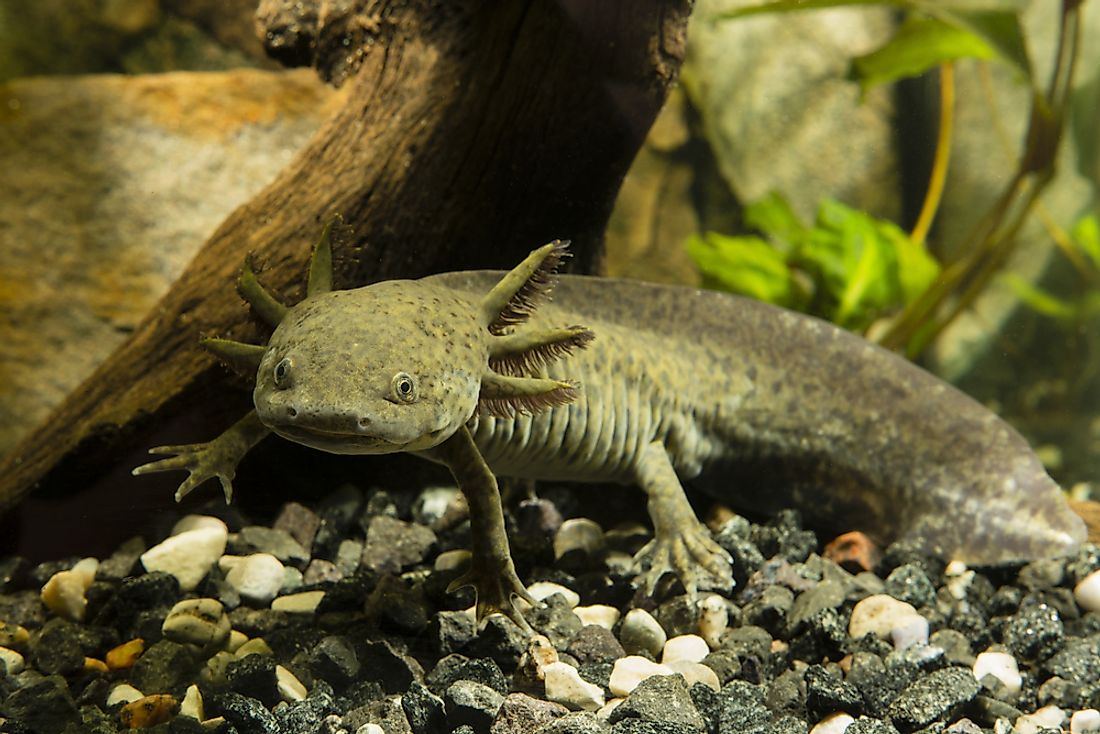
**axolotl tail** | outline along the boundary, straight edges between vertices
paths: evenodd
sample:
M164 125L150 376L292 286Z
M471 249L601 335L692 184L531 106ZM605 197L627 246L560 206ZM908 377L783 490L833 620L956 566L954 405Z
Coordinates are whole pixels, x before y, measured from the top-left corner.
M826 322L748 299L686 288L611 279L561 276L551 302L540 307L539 316L551 324L584 324L597 336L591 346L564 363L582 388L582 400L560 412L594 410L583 390L616 378L608 364L628 361L637 406L660 428L645 440L662 439L680 479L738 510L769 512L794 506L816 526L838 530L862 529L881 543L905 539L943 558L985 564L1058 556L1073 552L1086 538L1085 526L1021 435L981 404L904 359ZM428 282L474 293L490 288L500 274L472 271L430 277ZM645 430L637 413L616 410L616 437ZM538 459L531 459L528 474L538 476ZM568 425L586 423L578 413ZM575 465L571 477L586 479ZM571 446L545 447L566 453Z

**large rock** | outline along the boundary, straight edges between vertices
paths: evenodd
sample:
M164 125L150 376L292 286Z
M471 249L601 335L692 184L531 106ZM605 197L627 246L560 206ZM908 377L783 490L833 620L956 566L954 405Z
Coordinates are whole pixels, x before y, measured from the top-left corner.
M743 6L757 4L754 0L699 0L692 17L683 80L726 181L741 203L753 202L774 190L782 191L802 218L811 219L820 199L831 197L880 216L896 217L899 203L892 101L888 87L871 90L861 102L859 86L845 79L851 57L872 51L890 38L895 24L889 8L841 8L799 13L770 14L733 20L720 18L721 13Z
M0 387L0 452L8 449L99 364L128 334L181 271L195 251L232 209L251 198L289 161L340 101L308 71L278 72L241 70L211 73L177 73L134 77L96 76L21 79L0 85L0 159L6 163L0 181L0 248L5 257L0 274L0 306L5 334L0 341L0 364L5 365Z

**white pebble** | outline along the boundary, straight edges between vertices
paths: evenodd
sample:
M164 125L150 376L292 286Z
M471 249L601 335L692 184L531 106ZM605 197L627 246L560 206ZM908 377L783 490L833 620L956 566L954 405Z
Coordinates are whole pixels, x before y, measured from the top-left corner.
M4 647L0 647L0 675L14 676L22 672L25 667L25 661L23 655L16 651Z
M944 569L944 575L948 577L956 577L965 574L968 570L968 566L963 561L957 560L951 560Z
M1100 731L1100 712L1096 709L1084 709L1073 713L1070 720L1070 731L1073 734L1094 734Z
M106 698L106 706L111 707L120 704L126 704L135 701L144 697L143 693L129 684L122 683L111 689Z
M283 701L291 702L302 701L307 697L308 691L304 685L287 669L280 665L276 665L275 669L277 684L277 688Z
M274 611L279 611L295 613L313 613L325 595L325 590L314 590L280 596L272 601L270 607Z
M413 511L416 521L421 524L430 526L444 517L453 502L457 500L460 495L458 488L451 486L436 486L424 488L413 504Z
M542 601L556 593L561 594L566 600L570 608L576 607L580 601L579 595L574 591L566 587L556 583L543 581L534 583L527 587L527 591L538 601Z
M179 582L182 591L193 591L225 551L229 531L223 522L214 518L191 516L193 528L175 534L143 553L140 557L143 567L150 572L162 571L176 577ZM185 517L176 527L184 525Z
M83 558L70 569L53 574L40 591L40 597L45 606L56 615L72 621L78 622L83 620L87 604L85 593L93 582L99 563L98 558Z
M919 616L912 605L884 594L878 594L867 597L856 604L852 611L849 626L849 634L853 639L858 639L869 633L884 639L889 638L892 630L909 617Z
M843 712L838 712L826 716L811 729L809 734L841 734L856 720L850 715Z
M351 539L344 539L338 547L337 554L335 561L336 566L343 576L349 576L353 575L360 565L364 546L362 542Z
M553 543L555 558L560 560L565 554L574 551L581 551L587 555L592 556L603 550L606 541L603 529L595 522L586 518L572 518L564 521L555 535Z
M256 637L248 640L237 648L232 654L238 658L243 658L253 654L259 654L267 656L273 656L273 652L270 647L262 637Z
M596 625L611 630L618 621L620 617L620 613L618 609L612 606L599 604L595 605L577 606L572 610L581 620L584 625Z
M985 675L991 675L1001 682L1009 692L1015 695L1021 691L1022 679L1016 659L1010 653L991 651L981 652L976 656L973 666L974 677L980 682Z
M75 574L82 579L85 588L89 587L93 582L99 565L99 560L93 557L89 557L81 560L72 567L71 572Z
M896 650L903 650L915 645L923 645L928 642L929 634L929 625L928 620L918 614L901 617L898 622L890 631L890 636Z
M170 534L172 536L178 535L185 532L204 529L217 530L225 530L228 534L228 528L221 519L211 516L191 514L183 517L174 525Z
M627 653L632 654L643 651L655 656L661 652L667 639L666 633L654 617L647 611L637 608L629 610L623 620L619 633L619 640Z
M217 564L219 568L223 573L227 573L241 564L244 560L245 556L242 556L230 554L224 554L218 559Z
M728 605L724 598L712 593L700 602L700 617L698 625L698 631L711 649L716 649L720 647L720 639L727 629L729 621Z
M383 727L376 723L367 723L362 725L357 729L355 734L387 734L383 728Z
M668 664L679 661L701 662L709 653L710 649L706 642L702 637L692 634L675 636L667 640L662 650L661 663Z
M546 698L550 701L561 704L573 710L595 711L604 706L605 702L602 688L581 678L576 668L563 662L553 662L542 667L541 671L544 679Z
M234 653L249 640L248 636L238 630L231 630L231 631L223 649L227 652Z
M1085 610L1095 612L1100 612L1100 569L1089 574L1078 583L1074 589L1074 596L1078 604Z
M596 712L596 715L599 719L606 720L610 717L612 711L620 705L626 698L616 697L615 698L609 699L607 703Z
M220 601L212 598L186 599L175 604L166 617L162 625L162 635L171 641L183 644L194 644L211 651L222 647L229 638L231 627L230 621Z
M268 604L276 596L282 585L284 577L284 566L275 556L265 553L257 553L245 557L228 571L225 580L239 592L241 597L258 604Z
M201 693L197 685L191 684L187 689L179 710L179 715L190 717L202 722L205 718L204 705Z
M304 579L302 571L292 566L286 566L284 570L284 577L280 592L285 595L294 592L303 585Z
M1041 708L1032 713L1018 717L1014 725L1016 734L1035 734L1044 729L1060 729L1065 717L1064 711L1056 706L1050 705Z
M65 619L76 622L83 621L87 604L85 594L87 587L83 576L70 570L54 573L42 588L40 594L41 602L54 614Z
M436 558L433 564L433 570L438 573L461 571L469 565L470 559L470 552L463 549L454 549L441 552Z
M701 663L687 660L679 660L669 663L665 663L671 669L682 676L685 680L689 688L697 682L705 684L716 692L720 691L721 685L717 675L710 667Z
M973 582L976 575L974 571L970 570L963 562L957 560L949 562L944 572L946 582L945 587L952 597L961 601L965 599L969 588Z
M671 675L676 673L673 669L665 665L656 663L644 657L631 655L615 661L608 685L609 690L616 696L628 696L641 681L655 675Z

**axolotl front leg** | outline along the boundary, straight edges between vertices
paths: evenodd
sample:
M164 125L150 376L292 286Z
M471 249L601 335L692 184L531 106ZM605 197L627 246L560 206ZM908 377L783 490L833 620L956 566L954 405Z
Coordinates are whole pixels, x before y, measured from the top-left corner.
M217 478L220 482L227 503L231 502L233 493L232 482L238 464L247 452L272 431L259 420L255 410L251 410L243 418L209 442L194 444L160 446L149 449L150 454L158 455L173 454L168 457L134 468L131 473L136 475L175 470L187 470L190 476L177 488L175 496L177 502L208 479Z
M536 606L537 602L527 591L517 574L511 557L500 496L496 479L474 442L467 427L463 425L454 435L424 455L447 466L451 472L468 503L471 530L470 565L469 570L449 585L448 591L454 591L465 586L473 586L477 593L477 617L480 621L493 612L498 612L510 617L521 629L530 634L532 630L511 601L516 596Z

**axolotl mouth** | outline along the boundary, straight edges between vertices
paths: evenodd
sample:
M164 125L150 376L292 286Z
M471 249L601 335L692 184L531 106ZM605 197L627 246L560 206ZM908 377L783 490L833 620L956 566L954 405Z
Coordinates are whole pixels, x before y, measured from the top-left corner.
M355 432L324 429L299 425L287 425L270 426L273 432L282 437L300 444L331 453L348 455L352 454L369 455L397 453L410 450L414 442L418 447L422 444L434 445L439 442L444 429L433 431L410 442L395 442L379 436Z

